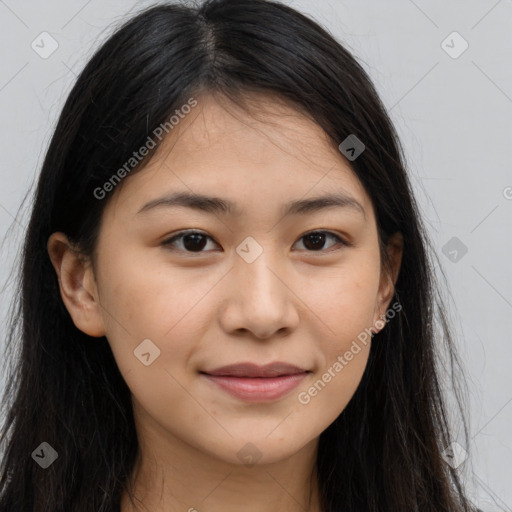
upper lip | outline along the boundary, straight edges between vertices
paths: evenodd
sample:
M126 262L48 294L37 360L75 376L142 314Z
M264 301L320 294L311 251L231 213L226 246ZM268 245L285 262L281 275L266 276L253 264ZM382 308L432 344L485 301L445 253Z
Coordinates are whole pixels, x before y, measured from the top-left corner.
M201 372L209 375L218 376L251 377L274 377L286 375L291 375L308 372L306 370L291 364L283 362L274 362L261 366L248 362L244 362L216 368L217 369Z

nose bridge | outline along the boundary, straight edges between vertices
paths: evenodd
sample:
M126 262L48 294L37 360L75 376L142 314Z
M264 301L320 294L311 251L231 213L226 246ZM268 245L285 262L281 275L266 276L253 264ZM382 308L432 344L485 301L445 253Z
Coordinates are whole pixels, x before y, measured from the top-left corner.
M253 239L244 242L236 249L239 257L236 261L234 271L236 281L236 292L241 300L248 300L252 303L251 307L260 307L260 301L263 301L263 307L280 300L280 298L283 294L283 284L275 275L283 265L279 263L275 253L267 243L265 249Z
M242 260L238 261L236 265L235 272L237 284L241 287L237 290L243 292L241 296L257 296L261 295L264 299L276 298L282 291L276 289L283 285L277 278L275 274L280 265L277 265L275 259L269 255L270 251L262 253L255 261L249 263Z
M252 238L241 243L238 248L231 279L232 285L228 294L227 307L223 313L224 328L229 330L242 329L251 330L257 337L267 337L283 328L293 328L298 320L298 316L293 304L293 295L285 284L286 280L284 273L285 264L279 261L278 255L267 246L265 248Z

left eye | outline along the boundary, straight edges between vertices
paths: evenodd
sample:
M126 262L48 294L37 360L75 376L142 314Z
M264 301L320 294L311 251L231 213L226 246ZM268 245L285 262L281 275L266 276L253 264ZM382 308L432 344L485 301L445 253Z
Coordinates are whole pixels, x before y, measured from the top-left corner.
M193 252L198 253L203 252L204 247L207 245L206 240L213 240L211 237L201 232L193 231L179 233L161 243L165 246L171 246L172 250L176 250L173 246L177 240L182 242L181 247L177 249L178 251ZM338 243L334 245L348 246L348 243L334 233L327 231L313 231L302 236L299 240L307 240L304 245L309 252L319 252L324 251L323 247L325 243L326 238L330 237Z
M346 246L349 244L337 235L331 232L325 231L314 231L302 236L299 240L303 239L308 241L308 243L303 245L307 245L310 246L305 248L310 249L314 251L322 250L320 247L324 245L326 238L330 237L338 243L333 245L339 245Z

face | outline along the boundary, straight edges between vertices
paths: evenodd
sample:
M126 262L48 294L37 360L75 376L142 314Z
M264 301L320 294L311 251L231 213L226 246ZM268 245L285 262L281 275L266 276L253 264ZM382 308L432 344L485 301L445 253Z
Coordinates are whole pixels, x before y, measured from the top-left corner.
M367 362L371 340L367 329L380 330L386 322L381 321L392 296L393 280L381 271L376 222L371 201L341 153L329 143L321 128L284 104L261 99L258 118L204 96L194 111L182 119L147 167L124 180L105 208L97 247L95 268L86 267L80 296L63 295L76 326L93 337L105 335L131 392L138 429L175 443L182 443L225 462L242 464L248 455L268 464L289 456L316 439L344 409L359 384ZM204 375L224 366L248 362L261 366L280 361L299 368L294 377L287 368L269 378L248 378L248 372L222 377ZM179 193L215 197L220 201L171 201L172 196ZM338 197L337 202L310 202L327 196Z

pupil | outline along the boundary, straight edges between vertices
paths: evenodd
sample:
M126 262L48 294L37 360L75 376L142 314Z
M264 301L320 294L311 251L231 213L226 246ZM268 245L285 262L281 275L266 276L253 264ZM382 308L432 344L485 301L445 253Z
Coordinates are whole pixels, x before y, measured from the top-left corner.
M318 233L314 234L306 235L304 245L306 248L315 250L316 249L322 249L323 246L325 242L325 237L326 235L321 233ZM306 242L309 240L313 240L313 244L311 244L315 247L311 247L311 245ZM320 242L319 246L315 246L319 242Z
M184 247L188 250L193 251L195 250L200 251L203 249L206 244L206 237L200 234L189 234L184 237L183 240ZM202 243L200 241L198 244L198 237L199 239L203 238ZM192 239L193 240L192 244L186 242Z

